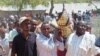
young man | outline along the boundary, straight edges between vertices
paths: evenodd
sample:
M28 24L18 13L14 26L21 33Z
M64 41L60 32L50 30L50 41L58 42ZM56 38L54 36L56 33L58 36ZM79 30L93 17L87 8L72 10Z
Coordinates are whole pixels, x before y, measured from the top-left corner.
M26 17L21 17L19 20L19 22L21 33L20 33L14 38L12 46L12 52L11 56L15 56L17 53L17 56L37 56L37 54L36 51L37 53L36 48L36 44L35 39L36 41L36 35L32 33L32 34L28 32L30 31L29 26L30 19Z
M34 32L36 30L38 23L38 21L36 20L32 20L31 23L30 32Z
M20 30L19 29L19 25L17 21L14 23L14 27L9 33L9 41L12 42L14 38L19 32Z
M99 52L100 54L100 49L99 51L98 47L96 47L94 43L95 43L95 39L92 38L91 34L85 32L86 30L86 26L84 22L83 21L79 21L76 26L76 32L72 33L69 37L68 42L66 42L66 46L67 50L66 56L94 56L98 54Z
M64 46L63 41L60 37L55 36L52 34L50 34L50 31L51 27L49 23L43 23L41 27L41 33L37 34L36 42L37 44L37 48L38 56L57 56L57 49L64 50Z

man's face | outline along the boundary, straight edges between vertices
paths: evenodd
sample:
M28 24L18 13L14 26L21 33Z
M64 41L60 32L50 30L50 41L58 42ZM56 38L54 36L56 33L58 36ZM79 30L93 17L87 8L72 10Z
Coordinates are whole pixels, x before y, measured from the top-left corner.
M32 20L31 25L31 29L29 30L34 31L35 30L37 26L37 22L33 22Z
M23 31L29 31L30 30L29 25L30 21L29 20L25 20L20 26Z
M49 24L45 24L41 26L41 32L45 35L49 35L50 31L50 25Z
M77 25L77 27L76 32L81 35L83 35L85 32L86 27L84 23L81 23Z

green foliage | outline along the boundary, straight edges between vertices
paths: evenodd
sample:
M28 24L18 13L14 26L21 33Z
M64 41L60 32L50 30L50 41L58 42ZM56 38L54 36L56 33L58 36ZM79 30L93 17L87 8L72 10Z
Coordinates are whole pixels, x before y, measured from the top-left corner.
M3 5L6 6L10 6L8 5L20 7L19 6L25 7L25 5L30 5L34 7L35 6L40 4L47 5L48 5L48 1L46 0L0 0L0 5L3 6Z
M35 7L37 5L41 4L47 6L48 4L51 0L0 0L0 6L7 6L11 5L13 7L18 7L19 9L19 11L27 5L31 5L31 7ZM53 0L53 3L67 3L76 2L74 3L80 2L78 3L83 2L90 2L92 0Z
M10 6L8 5L18 6L19 7L22 3L23 6L28 4L33 6L33 7L39 4L48 5L48 2L52 0L0 0L0 5ZM67 3L76 2L74 3L79 2L79 3L82 2L88 2L93 0L53 0L55 4L56 3Z

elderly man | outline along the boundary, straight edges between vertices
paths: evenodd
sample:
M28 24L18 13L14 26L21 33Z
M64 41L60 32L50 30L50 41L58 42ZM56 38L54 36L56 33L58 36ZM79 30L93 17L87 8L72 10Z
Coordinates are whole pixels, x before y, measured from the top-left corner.
M19 20L19 23L21 32L14 38L12 46L12 52L11 56L15 56L16 53L17 55L18 56L37 56L37 54L36 51L37 53L36 48L36 44L35 39L36 41L36 35L32 33L32 34L28 32L30 31L29 26L29 22L30 22L29 18L25 17L21 17Z
M100 54L100 49L99 51L98 47L95 46L95 39L92 38L91 34L85 32L86 29L85 25L86 26L84 22L83 21L79 21L76 26L76 32L72 33L69 37L68 42L66 42L66 46L67 50L66 56L94 56L98 54L99 52ZM94 36L94 38L95 38L95 37Z
M50 34L50 31L51 27L49 23L43 23L41 26L41 33L37 34L36 42L37 44L37 48L38 56L57 56L57 49L64 50L64 46L63 41L60 36L59 38L57 35Z

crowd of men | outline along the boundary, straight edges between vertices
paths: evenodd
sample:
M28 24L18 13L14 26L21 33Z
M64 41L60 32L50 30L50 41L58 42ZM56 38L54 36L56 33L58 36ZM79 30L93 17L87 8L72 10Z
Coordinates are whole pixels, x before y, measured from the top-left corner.
M34 19L30 16L26 16L26 15L21 17L16 20L13 20L13 19L8 22L11 22L7 24L7 22L5 23L0 23L0 56L100 56L100 44L100 40L98 40L99 43L96 43L96 36L91 32L92 28L90 24L86 22L90 22L91 13L90 15L89 11L83 12L83 14L81 14L81 11L77 11L79 12L77 13L72 12L72 16L71 17L65 12L67 11L62 11L64 12L58 13L55 17L54 15L50 15L46 13L42 18L45 18L42 20L40 20L38 16ZM4 20L2 21L6 21L8 20ZM71 18L73 19L70 19Z

